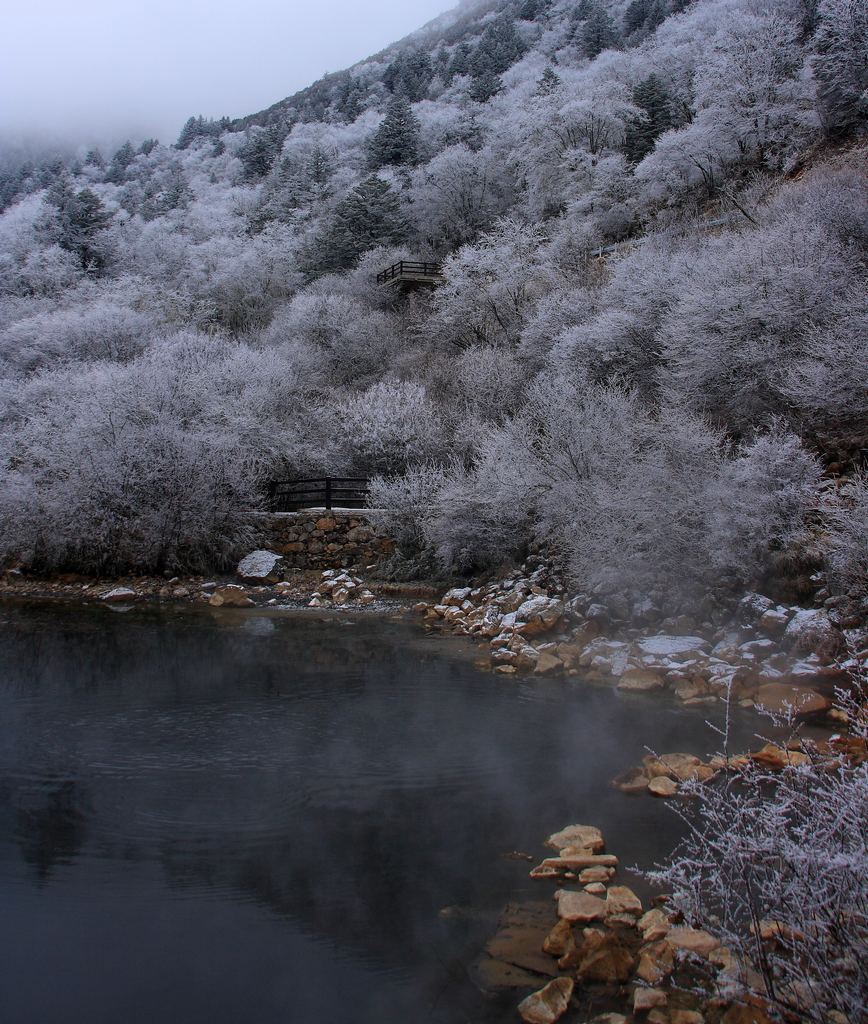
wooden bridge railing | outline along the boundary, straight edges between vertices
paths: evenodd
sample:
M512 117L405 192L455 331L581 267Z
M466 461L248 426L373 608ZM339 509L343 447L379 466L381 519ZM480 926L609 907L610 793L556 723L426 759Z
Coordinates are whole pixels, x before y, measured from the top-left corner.
M441 267L438 263L427 262L399 261L377 275L377 282L381 284L402 280L411 281L435 282L441 280L443 276Z
M293 512L306 508L367 508L369 482L367 478L314 478L310 479L272 482L269 488L269 501L272 511L279 513Z

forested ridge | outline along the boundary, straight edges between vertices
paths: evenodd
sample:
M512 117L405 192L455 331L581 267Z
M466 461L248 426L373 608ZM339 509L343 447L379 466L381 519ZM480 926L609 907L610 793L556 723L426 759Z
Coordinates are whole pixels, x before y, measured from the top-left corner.
M865 592L866 484L856 467L868 442L865 125L868 112L868 4L863 0L514 0L465 4L376 56L243 120L191 117L175 143L129 141L115 152L25 162L0 156L0 560L44 570L203 570L226 565L253 542L269 479L322 474L375 476L374 493L409 565L478 571L541 542L558 555L571 579L602 590L730 580L736 585L825 566L838 587ZM406 296L377 284L376 273L400 259L438 261L446 278L440 287Z

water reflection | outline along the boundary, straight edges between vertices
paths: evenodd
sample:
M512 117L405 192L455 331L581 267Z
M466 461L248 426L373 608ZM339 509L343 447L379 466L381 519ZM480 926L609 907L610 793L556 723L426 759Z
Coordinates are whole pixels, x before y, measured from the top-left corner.
M0 889L4 903L0 934L16 983L0 993L0 1014L5 1021L116 1020L252 1021L513 1020L514 1000L486 1000L471 986L466 970L503 903L519 894L548 895L527 880L527 864L500 856L508 850L538 850L541 837L572 820L598 823L627 864L663 856L677 825L659 802L627 799L609 789L609 779L638 760L651 740L660 750L713 748L698 716L648 700L630 701L571 682L516 682L474 671L472 649L424 638L410 625L233 612L139 610L119 616L103 608L5 607L0 614ZM463 906L467 913L442 917L444 906Z

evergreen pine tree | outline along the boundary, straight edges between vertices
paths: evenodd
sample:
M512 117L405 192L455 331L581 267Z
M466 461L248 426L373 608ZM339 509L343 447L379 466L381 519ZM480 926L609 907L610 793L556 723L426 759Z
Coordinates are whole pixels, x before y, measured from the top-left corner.
M614 22L602 7L598 5L594 5L582 27L581 36L581 43L584 54L589 59L593 59L606 49L615 47L620 42L620 37Z
M418 156L419 136L421 127L408 102L401 96L395 96L389 103L384 120L368 142L368 149L371 166L375 170L387 165L411 165L416 163Z
M504 14L490 24L485 30L472 58L470 70L476 78L487 75L500 75L506 71L522 57L526 48L511 18Z
M502 79L497 75L489 71L473 78L469 92L470 98L477 102L484 103L500 92L503 87Z
M136 152L131 143L127 141L116 152L113 157L106 176L106 180L116 184L120 184L125 180L127 168L135 158Z
M57 241L62 248L77 255L83 268L90 273L98 271L102 265L102 257L95 244L96 235L110 224L112 218L97 195L87 187L75 193L67 181L61 180L53 185L48 194L48 200L57 209Z
M543 73L537 83L536 94L542 96L549 95L556 91L561 84L561 80L552 67L548 66Z
M625 35L629 35L644 27L650 8L650 0L631 0L623 16L623 27Z
M320 243L312 261L316 270L323 272L344 270L354 265L362 253L381 245L398 245L407 240L408 225L403 213L401 201L388 182L376 175L371 175L352 190L337 206L332 224Z
M633 103L645 112L646 118L632 120L627 126L625 141L625 153L630 161L637 163L653 150L657 138L673 125L670 94L657 75L651 74L633 89Z
M449 68L450 78L459 75L465 75L469 73L471 69L471 63L473 55L473 50L467 42L462 42L455 48Z

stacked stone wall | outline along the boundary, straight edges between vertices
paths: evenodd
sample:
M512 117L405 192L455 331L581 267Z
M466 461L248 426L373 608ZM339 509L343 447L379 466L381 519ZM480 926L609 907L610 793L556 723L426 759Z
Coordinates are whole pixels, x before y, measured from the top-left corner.
M312 510L294 513L274 514L269 517L265 541L268 548L284 556L288 567L303 569L321 569L362 568L379 563L391 554L394 548L394 542L381 534L365 514L352 510Z

